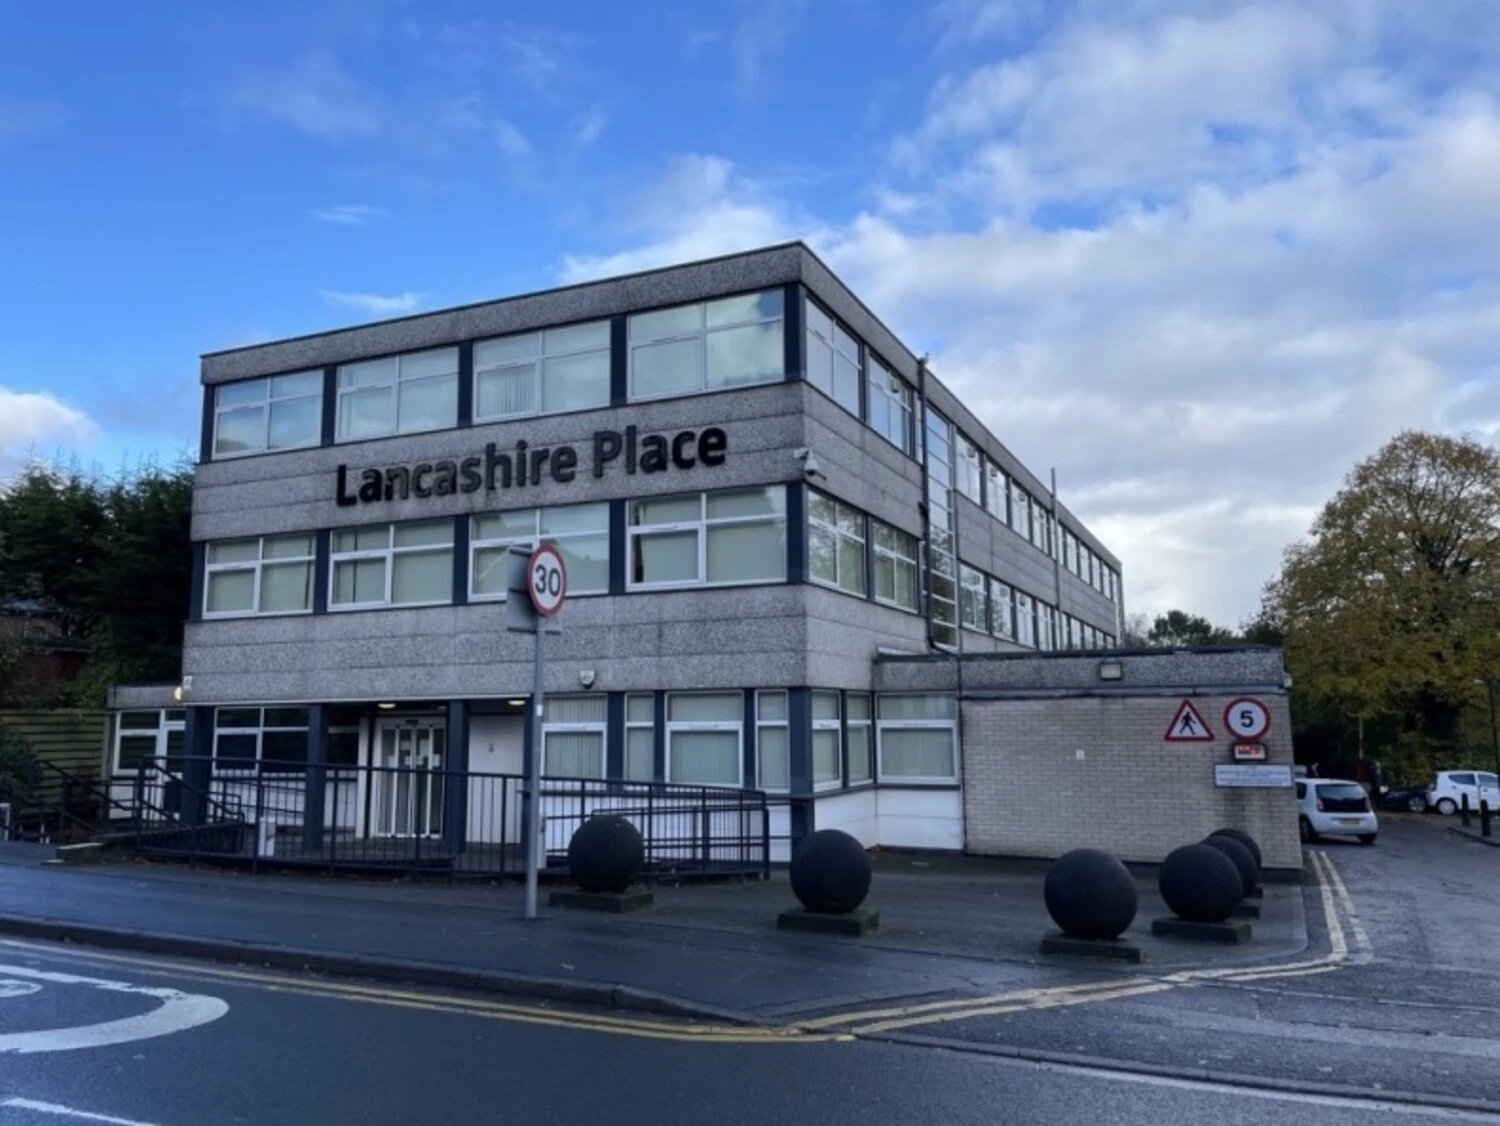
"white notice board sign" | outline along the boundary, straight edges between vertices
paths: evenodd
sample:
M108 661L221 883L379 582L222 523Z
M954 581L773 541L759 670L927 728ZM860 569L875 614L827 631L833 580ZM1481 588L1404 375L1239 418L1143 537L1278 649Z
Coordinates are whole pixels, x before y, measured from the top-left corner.
M1290 765L1284 764L1251 765L1247 764L1215 764L1215 786L1234 788L1289 788L1293 785L1292 769Z

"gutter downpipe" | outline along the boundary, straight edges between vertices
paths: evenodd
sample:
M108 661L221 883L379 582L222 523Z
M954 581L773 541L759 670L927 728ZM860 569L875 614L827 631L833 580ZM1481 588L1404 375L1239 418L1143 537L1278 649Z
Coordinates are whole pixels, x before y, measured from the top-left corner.
M927 375L927 356L923 355L917 359L918 395L917 439L921 445L921 498L919 504L923 545L923 588L922 597L927 649L931 652L937 648L934 641L932 617L932 562L929 451L926 436L927 401L926 389Z

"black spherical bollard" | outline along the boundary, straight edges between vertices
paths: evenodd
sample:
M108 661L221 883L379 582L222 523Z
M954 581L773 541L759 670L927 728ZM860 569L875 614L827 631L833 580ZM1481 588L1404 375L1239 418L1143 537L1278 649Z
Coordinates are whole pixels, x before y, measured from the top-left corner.
M1067 853L1056 861L1047 874L1044 886L1044 898L1049 915L1065 934L1086 939L1115 939L1132 924L1138 907L1138 896L1134 880L1121 861L1106 852L1090 849L1079 849Z
M1158 877L1159 890L1168 908L1181 918L1196 922L1221 922L1228 919L1241 897L1241 878L1233 862L1222 852L1206 845L1192 844L1176 848L1163 860Z
M596 815L589 818L574 832L568 847L568 868L575 881L583 890L597 892L623 892L639 874L644 864L644 845L640 831L629 821L617 815Z
M1214 831L1213 836L1224 836L1238 841L1251 853L1258 868L1264 865L1262 852L1258 843L1250 834L1239 829L1226 827Z
M827 829L814 832L798 845L791 860L790 879L792 890L807 911L822 914L847 914L859 907L868 893L872 878L870 861L866 850L854 837L840 830Z
M1234 838L1226 835L1215 834L1205 839L1202 843L1223 853L1234 863L1241 881L1241 897L1249 896L1260 883L1260 869L1249 849Z

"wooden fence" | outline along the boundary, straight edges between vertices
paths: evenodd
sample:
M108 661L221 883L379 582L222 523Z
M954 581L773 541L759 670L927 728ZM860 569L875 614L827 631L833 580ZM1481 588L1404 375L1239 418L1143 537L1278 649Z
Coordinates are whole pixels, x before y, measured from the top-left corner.
M35 756L82 778L97 782L101 772L107 727L107 713L102 710L55 709L51 710L0 710L0 730L16 733L24 738ZM55 801L60 793L56 778L47 778L33 796L45 801Z

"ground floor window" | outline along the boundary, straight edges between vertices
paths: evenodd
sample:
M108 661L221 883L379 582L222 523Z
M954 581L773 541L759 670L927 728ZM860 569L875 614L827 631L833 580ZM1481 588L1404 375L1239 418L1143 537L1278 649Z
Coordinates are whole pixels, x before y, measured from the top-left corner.
M656 728L655 699L654 694L645 693L627 695L625 703L625 779L633 781L652 781L655 777L655 732Z
M114 749L114 768L116 772L136 771L157 759L183 753L185 709L151 709L123 711L119 714L116 725Z
M667 701L667 780L676 783L725 786L738 786L742 784L741 753L744 701L740 692L715 693L671 693Z
M851 785L871 781L873 774L873 744L871 724L871 696L860 693L848 693L846 697L846 732L848 767L848 780Z
M877 750L879 779L883 782L926 783L953 783L957 781L957 763L956 700L950 696L928 695L881 695L877 701Z
M570 778L603 778L605 774L605 750L608 726L607 696L602 695L584 696L550 696L545 698L542 727L543 743L542 774L549 777Z
M251 770L258 766L267 771L300 772L306 768L309 721L309 709L304 707L223 707L215 710L214 767L222 771Z
M784 691L762 691L757 693L757 724L756 735L757 785L759 789L769 791L787 791L790 787L790 762L788 693Z
M840 697L837 691L814 691L812 695L812 769L814 789L838 787L842 780L841 755L840 751L841 717Z

